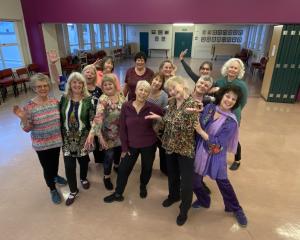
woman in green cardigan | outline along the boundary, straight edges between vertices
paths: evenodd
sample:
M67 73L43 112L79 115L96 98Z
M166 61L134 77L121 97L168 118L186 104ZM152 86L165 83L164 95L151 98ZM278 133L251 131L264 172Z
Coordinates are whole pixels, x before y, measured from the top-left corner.
M242 96L239 107L238 107L233 111L236 116L237 120L240 125L241 117L241 112L247 102L248 92L248 88L246 84L242 79L244 77L245 71L244 63L239 59L237 58L231 58L224 64L221 70L222 78L216 81L215 86L212 91L218 91L220 87L224 87L228 85L233 85L237 86L241 89L242 95ZM238 145L237 152L235 155L235 160L231 166L230 165L230 170L236 170L238 169L240 165L241 155L241 146L239 141Z

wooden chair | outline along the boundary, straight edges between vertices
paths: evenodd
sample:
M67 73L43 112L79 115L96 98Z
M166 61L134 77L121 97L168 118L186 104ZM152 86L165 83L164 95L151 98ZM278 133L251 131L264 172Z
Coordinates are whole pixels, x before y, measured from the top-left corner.
M12 69L4 69L0 71L0 81L1 95L4 102L7 96L8 92L7 88L12 87L15 98L19 93L17 88L14 76Z
M251 64L251 68L250 69L252 73L253 76L254 74L256 71L256 70L260 71L262 78L263 76L265 71L266 65L268 61L268 58L266 57L262 57L260 60L260 62L254 62Z
M22 84L21 87L23 84L25 92L27 92L27 89L26 82L30 82L30 78L28 70L25 66L24 68L17 69L16 71L18 78L15 79L16 84L19 85L17 84Z
M42 73L48 76L50 76L49 72L41 72L40 69L39 65L38 65L34 63L30 64L27 66L28 72L30 76L34 75L36 73Z

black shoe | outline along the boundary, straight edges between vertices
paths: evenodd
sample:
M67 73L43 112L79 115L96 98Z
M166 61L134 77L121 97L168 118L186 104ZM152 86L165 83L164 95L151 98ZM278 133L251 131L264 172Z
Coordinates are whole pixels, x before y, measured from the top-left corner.
M140 186L140 197L142 198L146 198L147 196L147 191L146 186Z
M65 203L67 207L68 206L69 206L74 203L76 197L78 196L79 190L75 191L77 192L71 193L70 193Z
M238 169L240 165L240 162L238 161L234 161L232 165L231 165L229 169L234 171Z
M179 199L172 199L168 198L164 200L162 204L163 207L169 207L175 203L181 200Z
M107 190L113 190L113 185L110 178L111 177L107 178L104 177L103 179L105 187Z
M177 217L176 222L178 226L180 226L184 225L187 219L187 215L185 214L179 214Z
M86 190L90 188L90 182L86 179L84 180L80 179L81 184L84 189Z
M116 201L120 202L124 200L124 197L122 195L115 193L112 194L108 196L103 199L105 203L111 203L115 201Z

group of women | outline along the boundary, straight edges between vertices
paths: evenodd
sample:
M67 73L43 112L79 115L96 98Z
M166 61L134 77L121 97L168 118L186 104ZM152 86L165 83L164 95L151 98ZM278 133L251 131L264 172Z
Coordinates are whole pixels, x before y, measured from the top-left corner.
M181 200L177 222L180 227L187 221L189 208L210 207L210 191L203 181L203 177L208 176L216 181L224 200L225 211L232 212L241 226L247 226L247 219L238 201L227 175L226 151L239 154L236 169L239 165L241 147L238 141L238 131L241 113L247 99L247 86L242 80L244 72L244 65L240 59L230 59L224 65L221 72L224 78L214 83L210 75L213 65L209 62L204 62L200 67L200 76L196 75L184 61L184 52L179 56L187 72L196 83L194 90L191 94L186 80L176 75L176 67L169 59L162 62L157 73L146 67L147 56L141 51L135 55L135 66L127 70L123 91L121 91L119 79L113 72L114 65L112 57L104 58L100 66L90 65L86 66L81 73L75 72L70 75L67 82L65 93L59 100L49 97L50 81L48 77L40 73L33 76L31 82L36 95L23 109L16 105L12 111L21 119L21 126L27 132L31 131L32 143L42 166L46 183L50 190L52 201L57 204L61 202L61 196L56 187L56 183L69 185L70 193L65 202L67 206L73 204L79 192L76 174L76 158L80 167L80 182L84 190L90 188L88 177L89 152L94 151L95 162L103 162L103 180L106 190L114 190L114 185L111 180L113 164L118 176L114 192L104 198L104 202L124 201L124 193L130 174L134 167L139 155L141 155L141 169L139 191L141 199L148 196L147 186L150 180L157 146L159 150L161 172L167 175L169 194L162 203L163 207L168 207ZM54 79L60 79L55 65L58 59L55 52L49 52L50 69ZM58 175L59 154L61 146L64 157L66 180ZM198 199L192 205L193 191Z

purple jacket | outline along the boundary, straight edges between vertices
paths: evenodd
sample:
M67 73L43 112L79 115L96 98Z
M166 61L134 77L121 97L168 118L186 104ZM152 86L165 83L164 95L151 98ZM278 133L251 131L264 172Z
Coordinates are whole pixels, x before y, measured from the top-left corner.
M147 119L146 121L145 116L147 116L152 112L162 116L164 111L158 106L154 104L147 101L138 114L133 106L133 101L128 101L130 102L125 102L122 106L120 120L120 134L122 149L123 152L127 152L129 147L137 148L141 148L151 146L157 141L157 137L155 132L153 129L153 120Z

